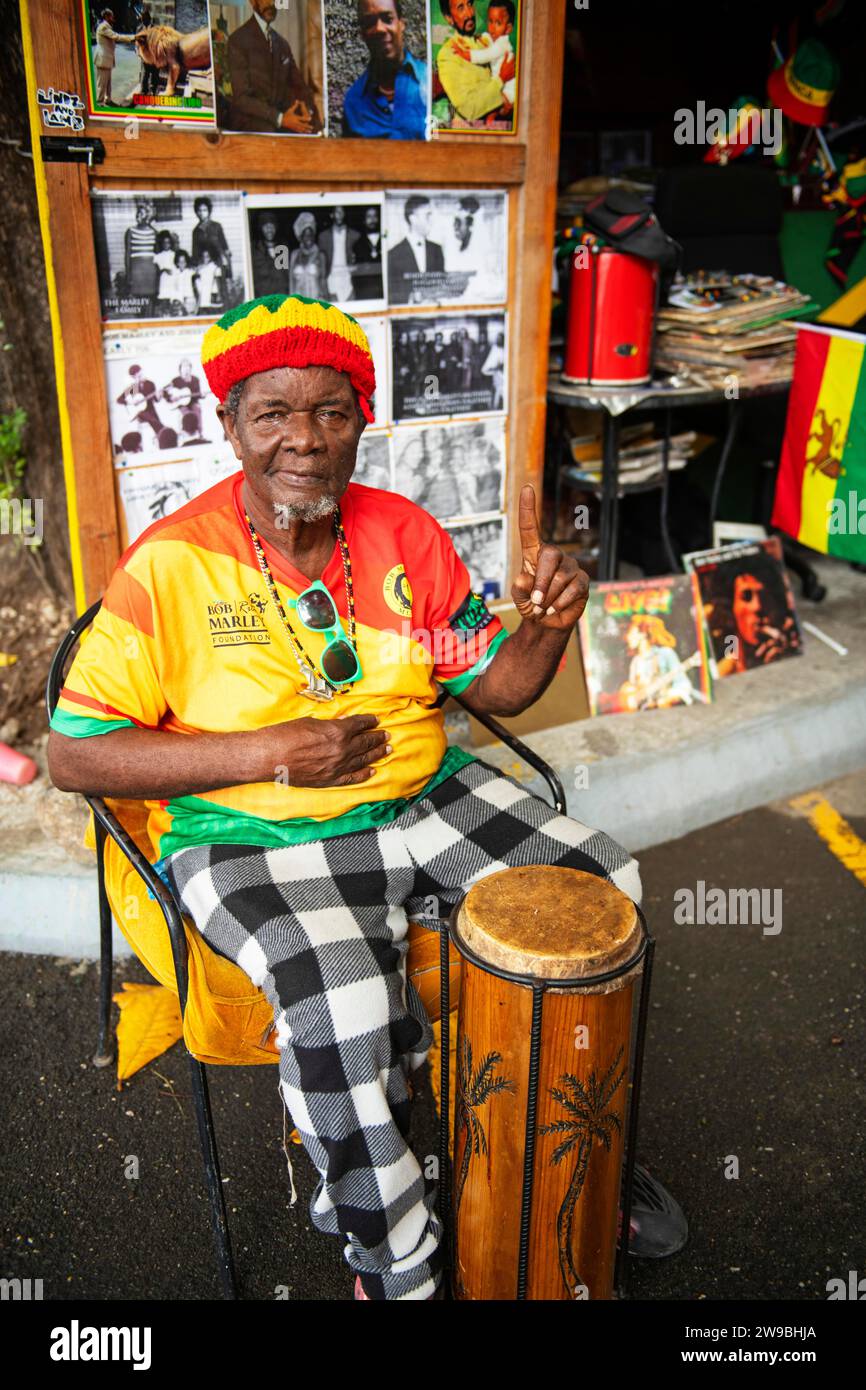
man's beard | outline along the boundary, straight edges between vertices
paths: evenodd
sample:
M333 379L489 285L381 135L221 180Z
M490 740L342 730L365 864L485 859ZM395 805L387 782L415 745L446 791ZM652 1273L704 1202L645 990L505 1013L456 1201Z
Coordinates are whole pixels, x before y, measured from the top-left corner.
M318 498L303 502L293 503L275 503L275 510L278 526L289 520L317 521L335 513L338 508L338 499L328 494L324 494Z

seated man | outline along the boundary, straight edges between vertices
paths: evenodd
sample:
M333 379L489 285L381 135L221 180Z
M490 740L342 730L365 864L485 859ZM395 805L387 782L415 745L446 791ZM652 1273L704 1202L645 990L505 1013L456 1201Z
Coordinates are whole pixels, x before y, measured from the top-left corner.
M519 512L524 564L511 590L523 622L511 637L477 595L447 533L431 516L400 495L351 483L360 436L371 419L375 381L371 352L361 325L328 304L273 295L232 309L204 337L203 366L242 469L145 532L120 560L91 633L74 662L52 723L48 757L53 781L65 790L149 801L149 829L162 871L207 942L240 965L273 1005L283 1097L321 1179L310 1207L315 1227L341 1237L359 1298L422 1299L433 1296L442 1276L436 1193L410 1149L408 1073L432 1043L429 1021L404 972L407 924L433 895L443 916L471 882L507 865L551 863L599 873L638 900L638 866L616 842L555 811L486 764L446 743L435 683L463 695L477 710L510 716L529 706L548 685L586 600L588 580L575 561L538 539L533 490L525 487Z

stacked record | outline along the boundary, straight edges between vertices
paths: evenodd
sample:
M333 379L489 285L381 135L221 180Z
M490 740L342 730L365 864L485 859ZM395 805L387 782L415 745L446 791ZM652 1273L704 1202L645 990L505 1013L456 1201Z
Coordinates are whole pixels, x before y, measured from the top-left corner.
M790 380L792 373L797 320L810 317L817 309L808 296L781 281L753 275L733 276L700 272L675 280L666 305L658 312L655 368L708 388L723 386L734 376L741 388Z

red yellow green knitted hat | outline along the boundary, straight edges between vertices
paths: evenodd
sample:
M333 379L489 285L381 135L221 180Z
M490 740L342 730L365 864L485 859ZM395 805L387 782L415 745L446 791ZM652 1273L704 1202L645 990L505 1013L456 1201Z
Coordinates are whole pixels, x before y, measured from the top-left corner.
M328 302L296 296L271 295L246 302L228 312L204 334L201 361L210 386L220 402L224 402L232 386L252 375L279 367L329 366L348 375L359 398L361 409L368 422L373 423L371 400L375 391L375 369L367 336L358 322Z

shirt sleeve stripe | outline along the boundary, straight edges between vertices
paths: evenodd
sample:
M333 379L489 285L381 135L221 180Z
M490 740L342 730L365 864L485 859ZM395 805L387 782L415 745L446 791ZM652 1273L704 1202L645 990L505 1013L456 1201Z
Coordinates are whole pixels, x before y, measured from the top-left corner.
M127 727L135 727L129 719L99 719L74 713L57 708L50 721L50 728L66 736L76 738L85 738L103 734Z
M452 694L461 694L490 664L498 649L509 634L504 628L490 640L485 652L473 666L458 676L448 679L440 679L438 683L447 691Z
M152 727L118 709L112 705L102 702L82 692L72 690L65 685L61 691L60 699L66 704L79 705L105 715L119 719L138 727L149 728Z

